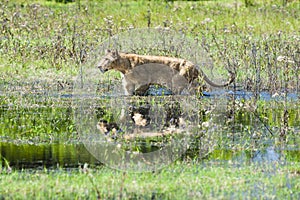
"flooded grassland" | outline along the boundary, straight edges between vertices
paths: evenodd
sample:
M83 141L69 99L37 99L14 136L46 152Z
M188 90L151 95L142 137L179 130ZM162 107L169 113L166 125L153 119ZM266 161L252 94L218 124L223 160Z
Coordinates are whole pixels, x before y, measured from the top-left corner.
M0 199L48 198L149 199L229 199L233 198L300 199L300 96L299 1L257 1L252 5L245 5L243 1L221 1L165 2L123 1L118 2L104 1L81 1L64 4L48 1L27 2L15 1L0 2L0 114ZM129 30L147 28L163 28L185 34L202 47L196 52L202 52L213 61L213 65L202 68L212 80L219 82L226 81L228 71L236 73L236 79L230 86L219 90L207 87L202 94L173 96L159 89L148 96L125 96L109 92L120 86L121 74L114 72L102 74L92 67L93 77L100 77L95 84L96 91L78 93L78 80L86 69L90 58L95 58L101 44L113 35ZM118 152L130 152L134 155L157 152L175 141L172 151L178 156L172 162L159 169L141 173L111 169L109 163L103 162L102 153L103 147L111 147ZM131 49L135 52L157 52L163 55L178 56L186 47L178 45L160 49ZM89 144L103 145L100 149L94 149ZM117 45L121 50L126 47Z

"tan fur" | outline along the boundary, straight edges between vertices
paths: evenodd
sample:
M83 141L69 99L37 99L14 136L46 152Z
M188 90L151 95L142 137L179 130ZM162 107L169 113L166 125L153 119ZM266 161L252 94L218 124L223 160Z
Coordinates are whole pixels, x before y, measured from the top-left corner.
M147 91L150 85L156 85L154 84L160 85L172 90L172 94L180 94L184 89L188 88L189 84L187 80L184 76L180 75L178 71L171 68L168 65L156 63L148 63L139 65L131 70L131 71L124 75L123 81L123 85L125 90L125 95L132 94L138 94L142 95Z
M97 67L103 72L113 69L119 71L125 75L125 76L138 66L145 64L152 63L160 64L168 66L172 69L178 71L180 76L184 76L190 84L197 79L202 78L210 85L214 87L223 87L227 86L234 81L235 77L231 72L231 77L229 81L223 84L217 84L213 82L206 76L202 70L197 68L195 64L187 60L179 58L160 56L141 55L135 54L119 53L116 51L108 51L106 55L102 59L99 63ZM149 75L152 73L148 71ZM154 73L154 71L151 72Z

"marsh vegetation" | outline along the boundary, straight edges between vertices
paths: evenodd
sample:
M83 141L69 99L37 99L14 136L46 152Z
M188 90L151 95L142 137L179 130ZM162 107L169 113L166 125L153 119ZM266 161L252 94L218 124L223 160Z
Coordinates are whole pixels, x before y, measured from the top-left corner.
M0 1L0 198L8 199L21 198L53 198L154 199L245 198L287 198L296 199L300 197L299 173L300 169L300 106L299 102L300 78L300 38L299 34L300 20L300 5L298 1L235 1L79 1L60 3L53 1L16 1ZM190 118L196 116L198 129L187 151L174 163L158 171L139 174L129 172L125 173L106 168L87 151L80 141L81 134L74 118L75 81L89 61L99 49L100 44L111 36L136 28L162 28L182 33L196 41L206 55L212 60L213 64L203 69L211 79L221 82L227 79L227 70L235 72L236 78L233 84L223 90L208 89L194 102L189 114ZM121 111L116 111L119 107L105 108L107 99L102 97L114 88L122 80L118 72L111 72L105 76L99 73L93 76L103 76L95 93L101 97L93 107L94 119L110 121L121 115ZM167 140L151 139L125 143L124 148L139 152L153 151ZM176 56L184 47L176 49L132 49L142 53L156 52L166 55ZM166 105L171 97L166 97L158 107ZM144 100L137 100L129 105L145 104Z

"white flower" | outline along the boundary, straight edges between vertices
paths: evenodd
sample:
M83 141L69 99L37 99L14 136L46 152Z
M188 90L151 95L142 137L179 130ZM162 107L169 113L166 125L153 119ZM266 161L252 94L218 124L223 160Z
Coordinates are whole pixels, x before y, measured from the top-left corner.
M277 59L278 62L283 62L294 63L294 61L290 58L286 56L278 56Z
M212 23L214 21L210 18L205 18L201 23L203 24Z
M207 122L203 122L202 125L203 127L208 128L210 126L210 122L208 120Z

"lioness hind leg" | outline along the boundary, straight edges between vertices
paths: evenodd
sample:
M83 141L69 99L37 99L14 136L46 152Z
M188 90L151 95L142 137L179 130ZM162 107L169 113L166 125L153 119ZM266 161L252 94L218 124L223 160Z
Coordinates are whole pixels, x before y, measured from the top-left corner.
M180 95L184 89L188 89L189 84L186 78L178 73L176 74L172 77L172 80L171 87L173 94L175 94Z

